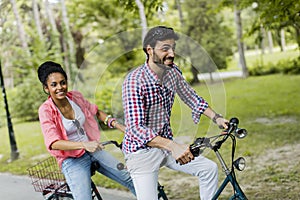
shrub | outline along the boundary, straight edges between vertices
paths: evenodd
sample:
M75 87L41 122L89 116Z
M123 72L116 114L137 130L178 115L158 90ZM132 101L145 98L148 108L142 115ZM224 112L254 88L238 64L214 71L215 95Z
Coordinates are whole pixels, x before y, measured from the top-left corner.
M106 81L106 84L101 84L101 88L100 90L96 92L96 105L98 105L99 109L107 113L107 114L111 114L113 117L117 118L119 122L123 123L124 119L124 115L122 101L121 85L118 85L117 79L113 79L113 78L108 81ZM104 124L100 123L101 128L106 129L107 129L107 127L102 125Z
M258 64L255 66L249 69L249 75L252 76L257 76L273 74L279 73L288 74L300 74L300 57L293 60L286 60L280 61L274 64L275 63L269 63L265 65Z
M14 89L9 97L10 103L11 114L12 116L20 119L26 121L33 121L38 120L38 109L39 107L47 97L47 95L43 93L41 84L40 84L35 76L33 79L33 76L29 76L23 83L14 88Z

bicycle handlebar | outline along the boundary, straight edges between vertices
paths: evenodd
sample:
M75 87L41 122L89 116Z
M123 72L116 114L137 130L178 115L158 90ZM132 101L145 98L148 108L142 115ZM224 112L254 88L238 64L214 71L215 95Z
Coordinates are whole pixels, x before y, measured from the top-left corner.
M240 139L244 138L247 134L247 130L245 129L238 128L239 121L238 118L234 117L233 118L232 117L227 125L228 127L224 132L224 133L214 136L210 137L202 137L196 138L196 139L189 147L192 154L196 157L200 155L203 151L203 148L208 147L214 150L215 151L220 148L222 144L226 141L229 136L232 137L236 137ZM109 144L113 144L114 145L120 149L122 148L122 143L117 143L119 142L112 140L110 140L100 143L104 146ZM210 140L213 138L217 138L222 137L223 135L223 139L218 141L213 145L211 144ZM233 136L232 132L233 133L235 134Z
M227 139L230 136L232 138L236 137L240 139L244 138L247 134L247 130L245 129L238 128L239 121L238 119L234 117L235 118L231 118L228 124L227 123L228 127L226 130L225 129L223 134L215 135L217 136L207 137L202 137L196 138L196 139L190 146L190 150L192 154L196 157L200 155L203 151L203 148L208 147L214 150L214 151L218 150L221 146ZM223 135L223 139L216 142L213 146L211 142L210 142L212 138L217 138L222 137ZM233 132L234 134L234 135L232 134Z
M110 141L101 142L102 145L105 146L109 144L113 144L117 147L121 149L122 147L122 143L117 143L119 142L112 140L108 140Z

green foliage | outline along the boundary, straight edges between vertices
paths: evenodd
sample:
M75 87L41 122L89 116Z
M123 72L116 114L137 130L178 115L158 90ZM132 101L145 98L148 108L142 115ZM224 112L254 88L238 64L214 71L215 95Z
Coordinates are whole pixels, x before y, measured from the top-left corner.
M296 41L299 48L300 44L300 18L299 13L300 5L299 1L295 0L275 1L263 0L259 1L253 0L247 0L245 1L241 1L241 7L246 8L248 7L256 12L256 14L254 17L254 21L252 24L252 28L247 33L251 35L258 31L260 36L262 33L260 32L262 27L266 29L271 30L278 34L281 29L285 28L289 32L293 32L294 37L294 41Z
M276 63L269 63L263 66L259 64L249 69L249 74L252 76L256 76L274 74L278 73L289 74L300 74L300 58L296 58L298 59L288 60L286 60L280 61Z
M185 30L186 34L198 42L204 48L215 63L218 68L222 69L226 68L226 57L227 57L233 54L232 49L232 44L233 42L231 29L224 23L224 20L221 14L218 14L218 7L216 7L217 3L214 1L208 1L204 0L198 1L196 0L184 1L183 8L184 6L185 10L189 10L186 20L185 19L186 26ZM205 64L201 66L201 72L211 72L217 69L207 68ZM198 4L200 6L194 6ZM193 52L193 49L190 50Z
M10 99L10 107L11 113L14 118L18 118L23 120L26 121L33 121L38 120L38 108L46 98L48 96L42 92L42 87L40 83L39 83L35 74L31 73L31 76L27 77L21 84L12 91Z
M272 27L274 22L277 26L278 23L289 25L293 25L295 23L299 23L299 17L297 13L299 12L299 8L300 6L299 1L295 0L276 1L262 0L258 1L260 2L253 0L248 0L244 1L241 1L241 7L245 7L252 6L253 9L259 13L259 17L262 23L268 27Z

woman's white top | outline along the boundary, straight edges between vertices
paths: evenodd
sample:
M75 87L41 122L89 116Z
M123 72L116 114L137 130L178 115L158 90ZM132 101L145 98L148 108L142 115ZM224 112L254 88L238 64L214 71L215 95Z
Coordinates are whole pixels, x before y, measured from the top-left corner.
M71 105L75 115L75 119L73 120L65 118L61 112L59 111L61 115L62 119L62 122L67 134L69 140L72 141L81 142L88 141L88 138L85 132L83 125L85 121L85 117L84 114L78 105L71 100L67 97L67 98Z

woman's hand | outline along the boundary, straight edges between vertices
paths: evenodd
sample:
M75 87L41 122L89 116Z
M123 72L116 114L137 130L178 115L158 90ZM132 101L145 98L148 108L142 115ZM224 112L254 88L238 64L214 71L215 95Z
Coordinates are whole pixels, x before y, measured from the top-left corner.
M87 142L82 142L82 145L85 150L89 152L93 152L104 149L104 147L100 142L96 141L91 141Z

